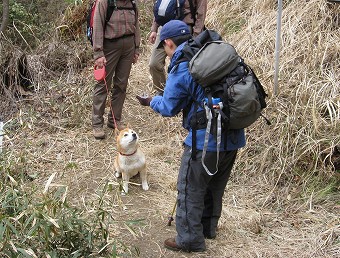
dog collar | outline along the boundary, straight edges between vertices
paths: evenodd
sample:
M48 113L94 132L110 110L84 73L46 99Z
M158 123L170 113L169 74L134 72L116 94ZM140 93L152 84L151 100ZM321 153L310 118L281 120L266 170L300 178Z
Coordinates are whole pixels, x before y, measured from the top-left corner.
M124 154L126 153L119 152L119 154L125 156L129 156L133 155L137 152L137 148L133 153L129 154Z

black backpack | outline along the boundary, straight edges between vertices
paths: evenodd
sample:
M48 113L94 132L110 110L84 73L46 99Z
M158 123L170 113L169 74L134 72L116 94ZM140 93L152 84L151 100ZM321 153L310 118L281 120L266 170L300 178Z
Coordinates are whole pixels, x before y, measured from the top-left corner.
M183 20L184 18L184 14L183 10L184 4L186 0L156 0L154 4L153 11L155 20L157 24L163 26L163 25L171 20ZM194 7L193 0L188 0L189 2L190 8L190 12L195 25L196 22L196 8Z
M98 0L93 0L95 1L90 1L90 3L87 16L87 22L86 35L88 40L90 41L91 45L93 45L93 38L92 40L93 34L93 19L96 6ZM104 31L106 26L112 15L113 11L118 10L134 10L136 13L136 5L135 0L131 0L132 4L132 8L126 7L117 7L116 2L116 0L108 0L108 6L106 16L105 18Z

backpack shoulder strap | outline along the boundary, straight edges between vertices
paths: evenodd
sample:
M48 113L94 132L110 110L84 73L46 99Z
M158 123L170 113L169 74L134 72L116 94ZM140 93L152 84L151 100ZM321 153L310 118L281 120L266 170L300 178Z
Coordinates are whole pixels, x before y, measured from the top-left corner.
M117 6L117 0L108 0L108 6L110 6L115 7L112 9L117 10L136 10L136 0L131 0L132 6L133 7L123 7Z
M190 61L197 52L207 43L213 41L218 41L222 40L222 38L216 31L212 30L204 30L204 31L197 36L197 37L189 39L186 45L184 46L182 51L185 58Z
M116 0L108 0L108 6L105 21L105 28L112 15L114 10L134 10L136 13L136 4L135 0L131 0L132 6L133 7L118 7L116 3Z
M195 25L196 23L196 6L194 6L193 1L193 0L188 0L190 6L190 10L191 16L194 22Z
M115 8L116 10L116 0L110 1L112 0L108 0L108 4L105 20L104 30L105 29L107 24L111 17L114 10Z
M182 53L181 55L177 60L175 64L176 65L177 65L181 63L186 61L190 61L191 60Z

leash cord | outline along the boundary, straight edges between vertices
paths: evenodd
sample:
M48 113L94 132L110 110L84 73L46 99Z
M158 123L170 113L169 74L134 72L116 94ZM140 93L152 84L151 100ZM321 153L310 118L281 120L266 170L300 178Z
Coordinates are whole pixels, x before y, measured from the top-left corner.
M112 100L109 96L109 92L106 80L106 78L103 79L105 84L107 93L107 97L109 98L110 107L111 111L114 124L115 128L118 129L117 126L116 120L114 114L112 106Z

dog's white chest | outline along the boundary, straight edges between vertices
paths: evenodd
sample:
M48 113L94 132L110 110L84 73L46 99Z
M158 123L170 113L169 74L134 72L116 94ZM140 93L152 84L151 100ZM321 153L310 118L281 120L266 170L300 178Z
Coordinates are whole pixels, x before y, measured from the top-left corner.
M124 172L131 173L135 174L145 167L145 156L139 152L137 151L134 155L128 156L119 155L119 163L120 169L124 171Z
M131 169L135 168L137 169L141 167L142 165L143 167L145 163L145 159L144 157L132 156L124 157L126 156L120 156L119 161L120 159L120 163L122 166L123 167L127 169L129 168Z

